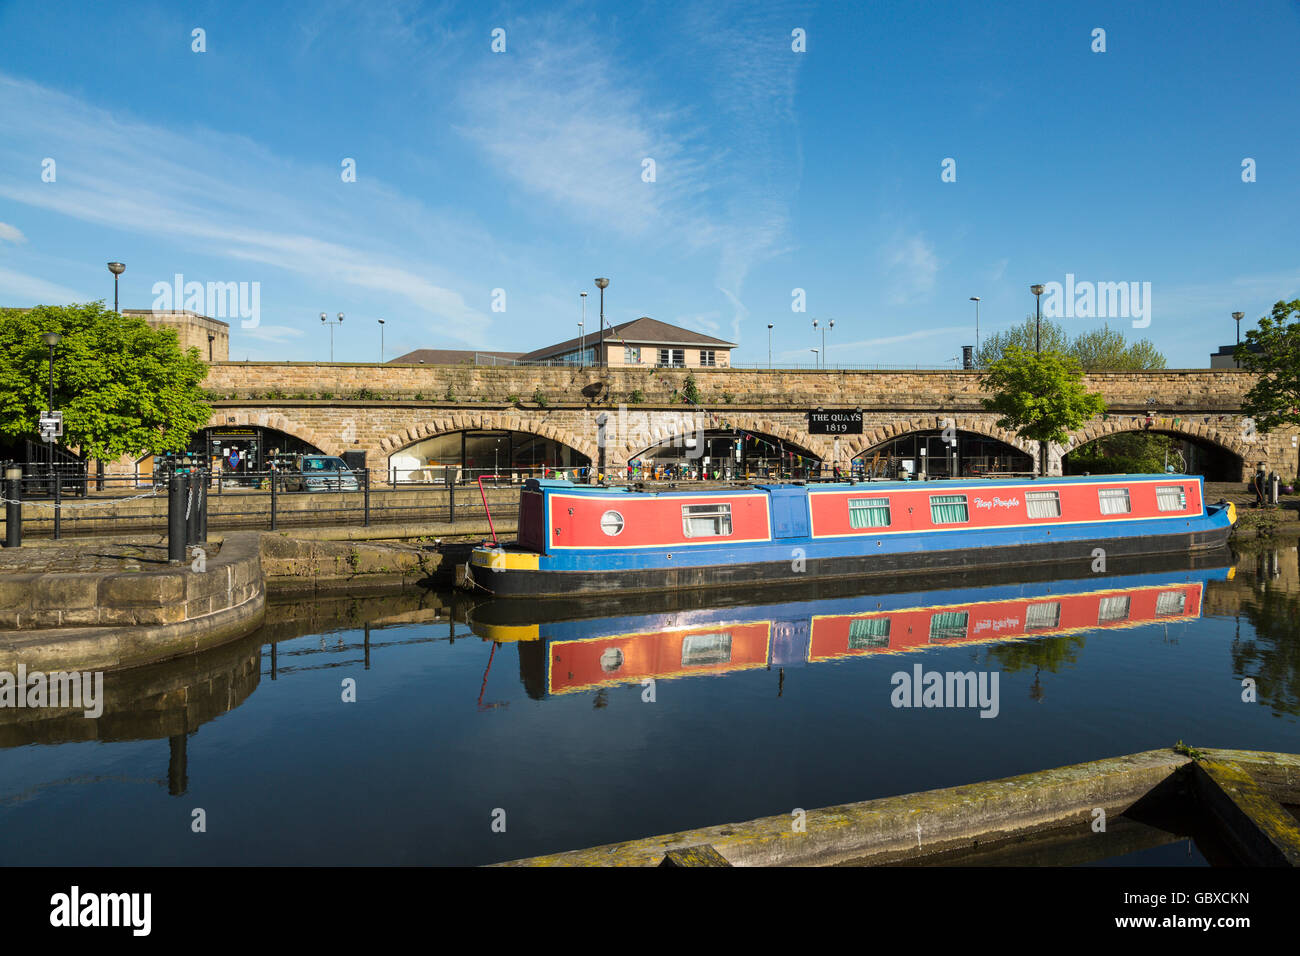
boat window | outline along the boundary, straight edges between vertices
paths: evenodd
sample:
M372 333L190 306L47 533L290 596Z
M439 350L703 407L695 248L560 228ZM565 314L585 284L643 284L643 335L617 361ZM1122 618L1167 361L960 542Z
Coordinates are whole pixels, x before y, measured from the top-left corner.
M891 524L889 498L849 498L849 508L850 524L853 529L887 527Z
M730 633L688 634L683 641L681 663L682 667L716 665L730 662L732 638Z
M623 665L625 661L625 656L621 649L615 647L611 647L603 651L600 658L600 666L605 673L613 673L618 671Z
M930 497L933 523L937 524L952 523L959 523L968 521L968 514L967 497L963 495L936 495Z
M1050 629L1060 627L1061 602L1052 602L1053 603L1032 604L1027 607L1026 614L1026 629Z
M849 622L848 649L852 650L880 648L889 646L890 624L890 617L876 617L874 618L853 619Z
M712 503L699 505L682 505L683 528L686 537L726 536L732 534L731 503Z
M1028 491L1026 495L1028 518L1049 518L1061 516L1061 510L1059 492L1055 491Z
M1158 510L1163 512L1170 511L1186 511L1186 495L1183 486L1162 486L1156 488L1157 496Z
M1184 591L1166 591L1159 594L1157 600L1156 615L1175 615L1184 613L1186 597Z
M930 631L930 643L941 643L965 638L967 634L969 616L967 612L938 612L931 616Z
M1129 493L1127 488L1099 489L1099 496L1100 510L1103 515L1116 514L1126 514L1131 512Z
M618 512L614 510L609 510L604 513L600 520L600 525L601 529L606 535L615 536L622 532L624 525L624 520L622 515Z
M1098 618L1098 624L1119 622L1128 620L1130 612L1130 597L1126 595L1115 595L1102 598L1099 605Z

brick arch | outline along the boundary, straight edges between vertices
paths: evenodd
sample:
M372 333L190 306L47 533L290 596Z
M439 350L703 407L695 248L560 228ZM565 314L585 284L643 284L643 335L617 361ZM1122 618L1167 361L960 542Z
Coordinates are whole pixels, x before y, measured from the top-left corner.
M220 409L211 416L207 427L230 427L234 426L271 428L283 432L312 445L328 455L339 455L345 450L352 447L351 443L344 440L342 434L331 436L316 429L294 421L279 412L267 411L249 412Z
M466 430L499 430L523 432L556 441L586 456L594 463L599 459L595 440L582 438L566 429L545 421L541 421L511 413L481 412L451 412L442 416L416 424L389 435L378 442L376 449L386 457L428 438Z
M944 429L950 422L956 430L979 434L1002 442L1034 458L1037 454L1036 443L1020 438L1015 432L997 427L993 418L979 418L967 416L926 416L898 420L864 430L864 435L856 437L849 447L847 457L851 459L893 439L909 433Z
M1095 419L1069 435L1073 442L1064 446L1067 453L1100 438L1122 433L1151 432L1171 435L1214 444L1235 455L1244 463L1253 458L1257 460L1268 458L1268 445L1262 441L1251 444L1216 427L1214 423L1206 423L1179 416L1179 423L1175 425L1171 417L1155 418L1150 429L1144 428L1145 416L1106 419Z
M723 422L728 426L778 439L798 450L824 461L828 461L832 453L818 437L810 436L807 432L768 418L742 413L700 411L708 429L724 430ZM656 427L649 432L652 440L648 445L641 436L633 436L625 440L617 446L618 460L625 462L644 453L650 449L685 433L682 428ZM676 410L659 410L650 414L681 414ZM680 411L693 415L693 410L688 407Z

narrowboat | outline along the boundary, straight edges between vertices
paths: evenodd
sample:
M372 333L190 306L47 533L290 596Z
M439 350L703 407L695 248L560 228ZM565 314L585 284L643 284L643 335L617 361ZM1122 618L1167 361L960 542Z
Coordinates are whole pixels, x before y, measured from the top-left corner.
M765 484L725 489L705 489L581 486L562 481L529 479L521 489L517 541L474 548L465 571L465 584L501 597L547 598L669 589L718 587L1032 564L1072 565L1102 570L1112 557L1210 551L1224 546L1236 517L1231 503L1206 504L1199 475L1108 475L1063 478Z

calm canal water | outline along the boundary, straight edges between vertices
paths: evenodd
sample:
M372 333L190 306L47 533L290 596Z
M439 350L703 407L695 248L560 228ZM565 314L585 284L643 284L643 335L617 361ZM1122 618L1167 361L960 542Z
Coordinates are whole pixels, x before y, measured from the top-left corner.
M433 592L275 604L258 634L202 656L107 677L104 716L33 719L31 711L0 710L0 837L6 864L482 864L691 828L993 778L1170 745L1296 751L1300 746L1300 582L1294 541L1197 563L1142 566L1053 578L917 579L879 586L654 597L601 605L484 602ZM983 706L900 707L899 673L913 677L924 672L975 672L998 690ZM1115 863L1203 864L1200 850L1184 839L1110 859ZM1242 702L1242 678L1256 680L1258 701ZM190 829L197 808L206 814L206 833ZM346 680L355 681L356 702L343 702Z

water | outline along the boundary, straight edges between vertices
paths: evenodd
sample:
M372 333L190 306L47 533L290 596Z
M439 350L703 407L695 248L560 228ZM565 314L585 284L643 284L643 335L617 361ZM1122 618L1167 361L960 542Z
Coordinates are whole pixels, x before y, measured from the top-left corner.
M1112 568L1104 574L1033 580L1030 575L895 582L892 591L841 586L705 596L690 593L548 608L426 592L272 605L258 634L194 658L107 677L104 716L35 719L32 711L0 710L0 847L8 864L479 864L1010 775L1171 745L1295 751L1300 745L1300 581L1295 543L1190 564ZM916 672L997 673L997 715L984 719L979 707L894 707L895 674ZM1139 837L1106 862L1203 865L1205 857L1188 843ZM1258 700L1243 703L1242 677L1256 679ZM347 679L356 681L356 703L342 701ZM207 832L191 829L201 809Z

